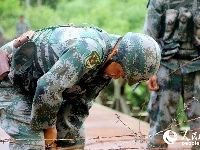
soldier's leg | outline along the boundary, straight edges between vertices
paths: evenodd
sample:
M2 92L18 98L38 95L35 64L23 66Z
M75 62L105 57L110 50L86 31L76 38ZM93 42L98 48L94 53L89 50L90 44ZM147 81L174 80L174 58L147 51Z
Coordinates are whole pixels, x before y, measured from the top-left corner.
M173 74L169 76L168 76L170 72L169 71L168 69L162 66L161 66L157 74L159 85L159 90L157 91L151 92L150 102L149 103L148 110L150 122L149 141L147 145L147 148L166 148L167 144L164 142L163 137L164 129L166 132L166 129L170 130L170 126L172 122L172 120L178 107L178 105L180 97L182 81L181 82L182 78L179 73ZM161 79L166 78L163 80Z
M58 139L61 139L57 141L57 147L70 147L70 146L78 148L82 147L83 149L85 142L85 135L84 122L89 113L89 107L90 109L89 103L85 103L80 100L82 99L77 99L79 100L66 100L65 104L63 104L57 116L57 125Z
M11 88L5 88L7 89L0 88L0 106L1 110L0 121L0 125L6 132L6 133L14 139L10 142L9 147L10 150L30 150L28 149L35 150L43 150L45 145L43 138L44 139L43 131L36 131L32 130L30 126L31 108L31 99L20 94L13 89Z
M185 112L188 118L190 126L191 131L190 132L190 139L200 142L200 71L197 72L188 74L184 76L184 96ZM196 145L195 145L191 148L194 150L200 149L200 146Z

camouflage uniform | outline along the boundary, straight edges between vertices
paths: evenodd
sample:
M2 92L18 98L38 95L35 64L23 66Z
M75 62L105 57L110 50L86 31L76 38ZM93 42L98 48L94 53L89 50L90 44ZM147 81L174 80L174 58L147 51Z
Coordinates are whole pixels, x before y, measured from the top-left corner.
M105 75L100 67L105 61L107 57L113 49L120 36L110 34L98 28L89 27L59 26L57 27L50 27L36 31L31 41L24 44L18 49L13 48L13 41L2 47L0 50L6 49L7 54L14 53L12 60L10 73L8 82L14 83L14 86L9 87L2 89L2 92L9 90L8 95L14 98L12 99L3 97L2 101L6 103L6 109L4 105L0 107L2 111L1 126L9 135L16 139L21 138L41 140L44 136L42 130L56 126L58 132L57 139L66 139L57 142L58 146L66 147L71 145L84 144L84 140L85 136L83 123L88 115L93 101L103 88L110 83L111 78ZM122 40L119 45L118 51L118 61L124 66L123 69L129 82L134 84L135 80L145 79L154 74L158 69L160 58L160 51L156 42L150 36L128 33ZM135 64L135 69L128 70L130 60L134 66L134 58L140 58L142 59ZM135 43L129 43L132 37ZM12 112L19 109L19 112L12 114ZM144 38L144 41L138 37L138 35ZM136 54L149 53L145 55L137 55ZM38 145L44 146L44 143L39 143ZM133 81L132 75L136 75ZM146 42L151 41L149 46ZM129 51L135 49L135 52ZM143 69L136 70L139 67ZM35 144L32 141L26 141ZM26 146L23 142L21 145ZM10 122L13 122L10 126Z
M184 7L189 9L192 13L187 16L185 25L188 27L183 27L183 24L181 24L181 14L183 14L183 8L181 8L177 11L173 9L176 6L182 2L182 0L149 0L147 14L144 27L144 33L151 36L158 42L162 50L161 65L157 74L157 79L159 86L159 90L151 92L150 100L148 108L150 119L150 129L149 136L150 142L147 147L150 148L157 147L166 148L167 144L163 140L163 132L159 132L168 128L171 124L174 118L176 118L176 113L181 95L185 104L190 109L185 109L185 112L188 119L195 119L189 122L190 124L190 129L193 129L192 133L198 132L199 135L200 120L196 117L200 117L200 102L194 99L200 100L199 91L200 93L200 61L199 59L189 64L182 67L173 74L169 75L174 70L193 59L199 56L199 47L195 43L193 35L194 25L191 14L193 14L193 19L198 5L197 0L196 0ZM169 15L164 15L165 21L163 21L163 15L165 12ZM168 23L166 23L166 19L170 19ZM173 18L172 16L176 16Z

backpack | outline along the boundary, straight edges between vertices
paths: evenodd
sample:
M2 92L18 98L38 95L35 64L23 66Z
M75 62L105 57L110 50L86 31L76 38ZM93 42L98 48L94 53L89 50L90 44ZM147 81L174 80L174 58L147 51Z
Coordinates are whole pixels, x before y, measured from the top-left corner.
M162 60L167 60L175 56L181 57L184 58L190 57L191 58L196 57L200 54L195 50L199 48L200 48L200 28L199 30L200 24L200 12L198 8L200 2L193 0L185 0L178 4L180 5L174 7L172 3L177 1L169 1L168 9L165 12L162 16L161 21L161 31L159 37L159 41L158 41L161 46L162 50ZM184 44L182 43L192 43L193 51L186 50L180 52L180 44Z
M34 93L36 86L37 79L34 79L31 74L32 64L33 66L33 61L35 53L35 49L36 47L34 42L30 42L30 41L20 47L13 56L12 58L10 70L9 77L14 86L19 88L22 91L20 92L26 93L28 92L29 94Z

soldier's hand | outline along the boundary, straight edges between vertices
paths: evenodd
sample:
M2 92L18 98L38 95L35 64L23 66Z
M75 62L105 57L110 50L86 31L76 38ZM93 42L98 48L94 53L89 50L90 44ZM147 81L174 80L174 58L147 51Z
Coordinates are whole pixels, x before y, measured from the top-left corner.
M45 145L46 149L49 149L47 148L54 150L56 149L56 144L54 143L57 137L57 131L56 127L52 127L54 128L49 128L44 130Z
M157 76L155 75L147 81L146 82L147 86L150 91L155 91L159 89L159 87L157 83Z
M24 43L28 41L33 37L34 33L34 31L30 30L26 32L21 35L19 35L21 36L17 38L13 44L14 47L17 48L24 44Z

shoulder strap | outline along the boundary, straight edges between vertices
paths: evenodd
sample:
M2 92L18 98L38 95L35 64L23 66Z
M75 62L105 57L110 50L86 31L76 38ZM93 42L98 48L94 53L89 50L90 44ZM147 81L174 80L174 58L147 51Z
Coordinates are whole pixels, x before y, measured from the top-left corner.
M183 7L192 2L194 0L184 0L184 1L175 7L174 9L178 10L180 7Z

